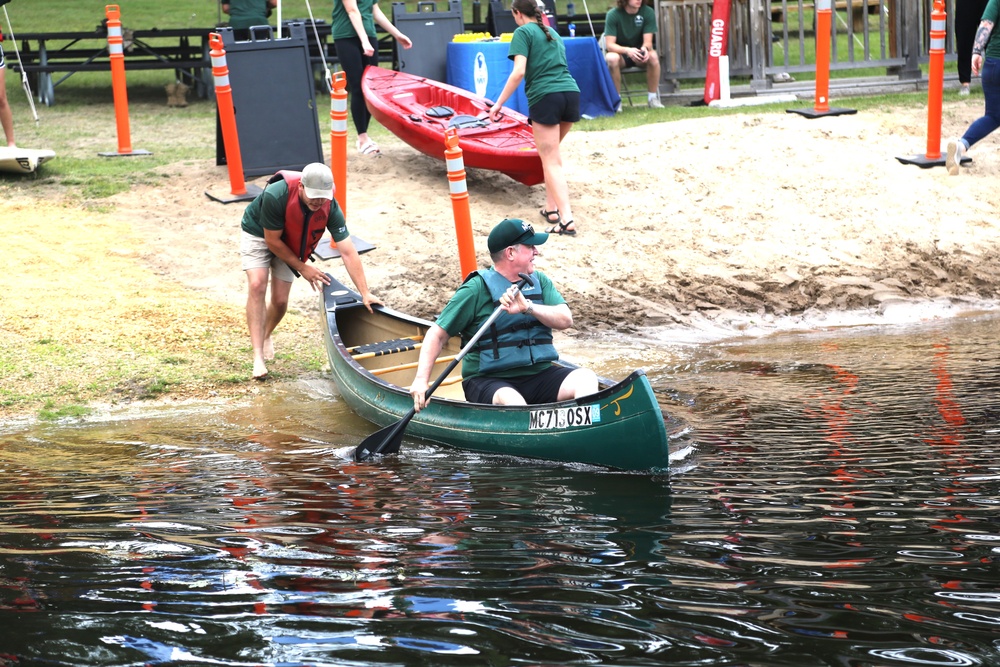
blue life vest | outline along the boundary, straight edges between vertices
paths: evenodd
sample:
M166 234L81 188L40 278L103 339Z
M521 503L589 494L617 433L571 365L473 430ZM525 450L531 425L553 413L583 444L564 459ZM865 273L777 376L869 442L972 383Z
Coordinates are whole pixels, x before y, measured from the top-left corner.
M558 354L553 344L552 330L538 321L534 316L521 313L514 315L502 312L478 342L477 347L480 353L479 373L486 374L558 359ZM501 297L513 283L493 269L471 273L469 278L477 274L482 277L489 291L495 307L499 307ZM522 289L525 298L537 304L542 304L542 294L540 280L534 279L531 285Z

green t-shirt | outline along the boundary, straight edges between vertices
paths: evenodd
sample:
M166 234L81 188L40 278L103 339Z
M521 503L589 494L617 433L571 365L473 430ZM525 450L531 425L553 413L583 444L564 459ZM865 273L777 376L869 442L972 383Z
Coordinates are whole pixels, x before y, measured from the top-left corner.
M341 0L334 0L332 15L331 32L331 37L334 41L338 39L358 37L354 27ZM362 17L362 21L365 32L371 38L376 38L376 28L373 15L373 8L378 0L357 0L357 5Z
M519 54L527 58L524 85L529 108L548 94L558 92L579 92L579 87L568 70L565 46L558 34L547 27L555 39L549 41L538 22L532 22L518 27L513 34L509 49L508 58L512 60Z
M994 59L1000 59L1000 26L996 25L1000 22L1000 0L989 0L981 19L993 22L994 28L991 33L990 38L984 51L984 57Z
M266 186L263 192L254 199L245 209L241 223L242 230L254 236L264 238L264 229L277 230L284 230L286 206L289 194L288 184L282 179ZM327 223L327 227L335 243L350 237L344 214L335 198L331 203L331 209ZM300 203L304 210L307 221L311 211Z
M463 335L463 340L471 339L496 308L484 279L478 276L464 282L449 301L437 319L436 324L446 331L450 336ZM531 275L540 281L542 293L542 303L546 305L559 305L565 303L564 299L548 278L538 270ZM551 365L551 362L541 362L528 366L510 369L490 374L491 377L514 377L538 373ZM479 375L479 365L480 353L476 348L469 351L463 359L462 368L462 376L466 379Z
M642 5L637 13L633 15L629 14L625 11L614 8L607 13L605 23L605 36L615 36L617 45L626 47L639 48L643 47L643 35L647 33L656 34L657 30L654 10L646 5Z
M267 0L229 0L221 4L229 4L229 23L232 28L237 29L246 29L254 26L263 25L268 25L267 8L268 10Z

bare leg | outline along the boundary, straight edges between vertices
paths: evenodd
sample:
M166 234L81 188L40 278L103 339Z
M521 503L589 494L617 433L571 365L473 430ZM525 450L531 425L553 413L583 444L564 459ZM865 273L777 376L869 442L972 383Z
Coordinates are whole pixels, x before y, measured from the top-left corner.
M268 267L245 270L248 281L248 291L246 307L246 316L253 352L253 378L260 379L266 377L268 371L265 363L264 348L266 317L267 310L265 303L269 271Z
M568 186L565 179L559 146L562 139L572 127L572 123L562 123L558 125L544 125L537 123L532 123L532 129L536 144L542 164L548 205L557 207L565 224L574 220L568 192ZM575 229L575 225L568 225L567 230Z
M262 344L262 352L264 359L270 360L274 358L274 348L272 334L274 330L283 318L287 310L290 291L292 283L281 280L275 276L271 276L271 297L267 307L266 316L266 324L264 330L264 338Z
M659 83L661 67L657 53L654 50L649 52L649 59L646 66L646 73L647 91L650 93L659 93Z
M561 383L558 395L558 400L569 400L597 393L599 386L598 380L596 375L592 370L581 368L573 371Z
M7 97L5 84L6 72L6 67L0 69L0 126L2 126L6 141L7 147L15 147L15 142L12 112Z
M616 53L606 53L605 56L606 63L609 69L616 91L620 93L621 87L621 69L623 61L620 55Z
M493 405L526 405L526 401L520 393L511 387L502 387L495 392L493 399Z

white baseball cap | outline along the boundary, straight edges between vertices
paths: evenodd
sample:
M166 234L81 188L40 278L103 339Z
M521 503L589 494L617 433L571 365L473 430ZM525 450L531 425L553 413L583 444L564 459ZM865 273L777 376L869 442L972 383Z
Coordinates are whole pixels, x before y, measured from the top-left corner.
M301 181L304 188L305 196L311 199L332 199L334 192L334 183L332 173L329 167L322 163L314 163L307 164L302 172Z

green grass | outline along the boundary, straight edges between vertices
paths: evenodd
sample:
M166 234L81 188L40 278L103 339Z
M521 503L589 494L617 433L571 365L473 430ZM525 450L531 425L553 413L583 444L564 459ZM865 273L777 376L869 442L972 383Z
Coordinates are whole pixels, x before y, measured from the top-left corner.
M7 5L15 36L20 33L94 30L106 16L105 8L108 3L93 3L80 0L21 0ZM152 29L211 27L227 20L227 16L221 13L220 3L216 0L129 0L119 3L122 25L127 28ZM282 19L309 18L306 0L282 0ZM330 1L309 1L315 19L329 21L332 8ZM603 16L614 2L596 0L587 4L593 16ZM463 0L465 20L471 22L473 15L473 1ZM559 13L563 15L570 0L557 0L556 5ZM417 11L418 0L406 0L407 13ZM392 1L381 0L380 7L390 17ZM487 0L481 0L481 20L485 20L488 6ZM583 0L577 0L575 4L577 13L583 15ZM441 10L447 6L446 0L437 0L436 7ZM276 20L276 13L271 16L272 25Z
M86 416L92 412L92 409L85 406L75 405L66 405L58 407L52 400L46 402L45 406L39 411L38 418L43 421L56 421L61 419L74 418L78 419Z

